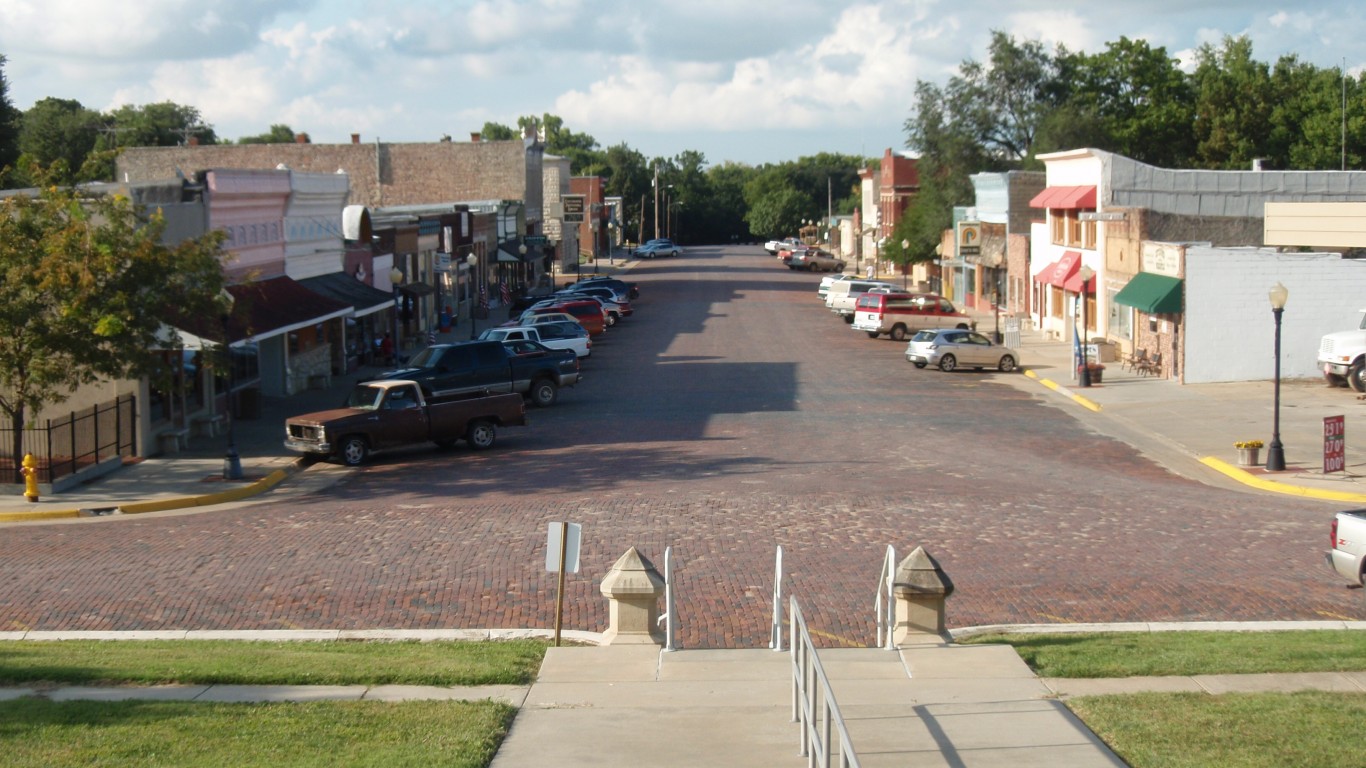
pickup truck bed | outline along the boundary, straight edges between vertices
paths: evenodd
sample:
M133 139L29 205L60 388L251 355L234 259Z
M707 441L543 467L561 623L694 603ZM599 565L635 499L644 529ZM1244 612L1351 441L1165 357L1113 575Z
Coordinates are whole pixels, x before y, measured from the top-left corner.
M1363 567L1366 562L1366 510L1357 509L1337 513L1332 521L1330 536L1331 548L1325 555L1328 565L1341 576L1357 585L1363 585Z

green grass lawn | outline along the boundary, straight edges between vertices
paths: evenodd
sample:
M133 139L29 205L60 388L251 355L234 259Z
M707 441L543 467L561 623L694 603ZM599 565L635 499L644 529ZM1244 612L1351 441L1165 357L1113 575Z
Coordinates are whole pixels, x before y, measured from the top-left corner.
M1236 694L1153 693L1079 697L1067 701L1068 706L1125 761L1135 768L1239 768L1283 766L1335 768L1364 763L1360 750L1361 724L1366 717L1366 694L1309 691L1296 693ZM1008 642L1041 677L1077 678L1366 670L1366 631L1291 631L1232 633L1185 632L984 636L967 641L974 643Z
M969 639L967 643L1010 643L1037 674L1044 677L1084 678L1276 672L1366 671L1366 631L1316 631L1250 632L1187 632L989 635Z
M548 643L539 640L475 642L279 642L201 641L21 641L0 643L0 686L39 682L68 685L103 684L151 685L169 683L267 685L372 685L395 684L450 686L455 685L528 684L535 678Z
M0 764L43 766L155 766L230 765L234 766L441 765L481 768L490 764L515 715L515 708L496 701L339 701L296 703L230 703L146 701L101 702L89 701L53 702L36 696L0 702ZM533 681L548 644L542 640L492 642L379 642L81 641L0 643L0 684L41 689L64 685L240 684L245 685L526 685Z
M56 703L42 700L24 699L0 702L0 743L5 744L0 764L21 766L220 766L278 768L285 766L416 766L436 765L479 768L489 765L515 715L514 707L492 701L332 702L235 704L151 701L100 702L80 701Z

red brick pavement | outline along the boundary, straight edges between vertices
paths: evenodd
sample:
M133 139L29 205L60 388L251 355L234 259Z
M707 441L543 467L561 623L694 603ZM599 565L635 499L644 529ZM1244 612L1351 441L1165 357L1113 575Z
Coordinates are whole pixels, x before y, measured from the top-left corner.
M546 523L566 519L584 525L583 573L568 578L565 627L602 632L608 617L598 586L609 565L632 545L661 566L666 545L675 553L678 636L684 647L760 647L768 642L774 547L784 546L788 591L797 594L812 627L828 646L873 643L873 597L884 548L923 545L940 560L958 588L948 604L950 627L991 623L1186 620L1363 619L1362 602L1321 565L1328 510L1318 503L1219 490L1175 477L1049 398L992 382L992 374L919 372L900 359L902 345L866 339L815 307L812 279L739 255L716 261L701 251L639 270L650 304L596 347L584 382L521 430L505 430L493 452L414 450L381 459L342 485L304 499L182 516L128 518L0 529L0 630L551 627L556 579L543 569Z

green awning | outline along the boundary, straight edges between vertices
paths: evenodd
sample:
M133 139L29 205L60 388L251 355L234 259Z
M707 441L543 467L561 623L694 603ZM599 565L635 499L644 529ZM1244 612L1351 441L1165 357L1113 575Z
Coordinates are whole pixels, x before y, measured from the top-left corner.
M1133 277L1114 298L1115 302L1132 307L1149 314L1177 314L1183 311L1182 279L1149 273L1141 272Z

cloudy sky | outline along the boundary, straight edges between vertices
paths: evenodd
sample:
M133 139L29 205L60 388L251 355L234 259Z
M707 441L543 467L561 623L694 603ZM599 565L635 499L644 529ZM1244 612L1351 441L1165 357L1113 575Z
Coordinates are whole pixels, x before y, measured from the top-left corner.
M45 97L69 98L97 110L168 100L197 107L221 138L235 139L283 123L319 142L345 142L356 132L366 141L433 141L445 134L464 141L488 120L514 126L519 114L558 114L570 129L592 135L603 147L623 142L650 157L700 150L709 162L777 163L824 151L873 156L902 147L916 80L943 83L965 58L983 60L992 29L1092 53L1122 36L1141 38L1186 61L1200 44L1246 34L1258 60L1273 62L1282 54L1359 74L1366 65L1366 4L1358 0L1139 0L1026 2L1010 0L675 0L131 0L0 0L0 50L13 104L23 110Z

